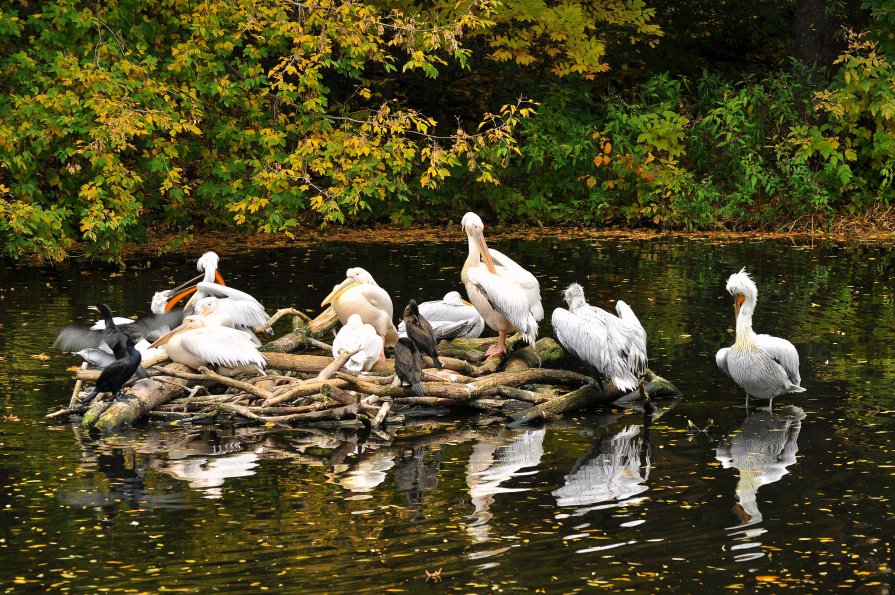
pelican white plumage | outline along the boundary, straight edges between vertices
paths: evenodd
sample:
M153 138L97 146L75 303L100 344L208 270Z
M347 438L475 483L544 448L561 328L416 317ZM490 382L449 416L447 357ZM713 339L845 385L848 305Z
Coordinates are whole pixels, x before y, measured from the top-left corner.
M757 300L757 286L744 269L728 277L726 289L735 299L734 307L736 319L736 338L733 347L719 349L716 355L716 362L719 368L745 390L747 395L746 406L751 396L770 400L769 408L773 407L773 398L778 395L793 392L804 392L804 388L800 386L799 355L792 343L785 339L765 334L756 334L752 327L752 319Z
M622 299L616 302L617 317L600 308L588 305L582 287L574 282L564 291L564 298L570 309L556 308L551 318L554 331L560 343L583 362L598 380L606 379L613 382L622 391L631 391L637 387L647 368L647 334L632 310Z
M499 335L498 345L489 347L487 355L506 353L505 341L508 333L519 330L529 344L534 345L538 332L538 322L543 319L544 313L541 303L539 284L535 277L502 253L487 247L483 234L483 222L476 213L467 212L461 222L468 239L469 252L461 273L461 277L471 302L489 327L497 331Z
M462 337L467 338L478 338L484 329L485 323L483 318L472 304L463 300L458 291L452 291L444 295L443 299L424 302L418 305L419 312L431 325L437 340ZM401 321L397 328L399 336L406 336L405 322Z
M370 324L364 324L359 314L352 314L344 326L339 330L334 339L332 348L333 356L338 358L341 351L353 352L358 351L345 363L345 368L354 371L369 371L377 361L383 349L383 339Z
M218 311L229 314L235 327L240 330L250 330L265 323L270 317L260 302L249 294L226 285L218 270L219 256L214 252L206 252L197 260L197 269L205 274L203 280L192 287L175 295L167 302L166 309L170 310L187 296L193 294L184 307L184 314L188 316L198 313L197 303L205 297L214 297L219 300ZM267 333L273 333L272 329L268 329Z
M371 325L383 340L384 347L392 346L398 341L398 333L393 322L393 305L389 294L377 284L370 273L358 266L346 270L346 279L334 287L332 291L321 303L321 307L331 304L341 323L345 325L352 314L359 315L363 323ZM380 353L380 360L384 360L384 353Z
M241 373L256 372L263 373L267 361L245 333L237 329L222 325L223 318L219 316L209 316L191 315L184 318L183 324L153 343L152 347L164 345L167 353L171 360L196 369L202 366L214 366L222 375L233 375Z

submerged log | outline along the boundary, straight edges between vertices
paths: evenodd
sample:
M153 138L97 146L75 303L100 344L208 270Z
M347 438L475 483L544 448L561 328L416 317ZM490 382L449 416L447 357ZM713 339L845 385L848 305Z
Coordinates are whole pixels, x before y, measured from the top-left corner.
M602 405L609 405L631 393L621 390L611 381L602 391L597 384L585 384L578 389L565 395L516 413L511 416L513 420L513 426L525 424L559 415L588 409ZM681 394L673 384L648 369L645 378L647 390L653 399L676 398Z

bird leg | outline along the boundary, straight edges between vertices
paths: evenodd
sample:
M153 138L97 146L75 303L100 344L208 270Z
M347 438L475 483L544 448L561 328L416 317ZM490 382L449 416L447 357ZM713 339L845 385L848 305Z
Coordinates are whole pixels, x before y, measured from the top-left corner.
M378 362L382 362L386 361L385 353L384 352L384 348L386 339L385 335L379 335L383 340L383 347L380 354Z
M493 355L506 354L506 347L505 343L507 335L507 331L499 331L499 340L497 345L491 345L486 352L486 357L489 357Z
M648 393L645 386L644 377L641 377L638 385L638 389L642 398L643 410L645 415L650 415L656 410L652 404Z

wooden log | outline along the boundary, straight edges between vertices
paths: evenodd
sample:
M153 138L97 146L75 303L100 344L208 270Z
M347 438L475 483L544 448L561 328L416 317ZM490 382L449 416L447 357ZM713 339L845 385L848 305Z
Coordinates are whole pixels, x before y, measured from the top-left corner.
M485 352L477 349L466 349L455 344L450 341L441 340L438 345L439 357L451 357L469 362L478 365L484 361L485 357Z
M329 306L314 319L308 323L308 328L312 336L316 338L321 338L337 327L339 323L338 316L331 306Z
M136 382L123 397L116 401L105 411L100 415L93 426L105 433L111 433L130 425L142 416L182 393L186 386L186 381L172 377L168 377L166 382L159 382L153 379L143 379ZM184 365L175 363L171 366L179 372L189 372L190 368Z
M321 388L326 384L343 389L349 385L348 381L340 379L331 379L324 381L308 381L289 388L284 392L273 397L262 403L262 406L273 406L288 402L294 399L308 396L319 393Z
M357 403L359 399L356 395L353 395L332 384L324 384L320 390L320 394L339 402L343 405L352 405Z
M305 322L309 322L312 320L306 314L293 308L285 308L279 310L263 324L252 329L254 333L259 334L268 330L282 317L288 315L296 316L300 318Z
M329 356L283 353L264 353L268 363L268 367L277 370L283 370L302 373L318 374L333 362L333 358ZM446 357L440 359L444 367L468 376L474 376L475 367L464 361ZM394 359L389 359L383 362L376 362L369 373L394 374ZM423 356L424 367L434 367L434 362L427 356Z
M609 405L628 394L617 387L614 383L610 382L602 391L598 384L585 384L578 389L565 395L512 415L513 422L511 425L516 426L562 414L589 409L601 405ZM655 374L651 370L647 370L645 377L647 384L646 388L654 398L674 398L679 397L680 393L674 385L665 379Z

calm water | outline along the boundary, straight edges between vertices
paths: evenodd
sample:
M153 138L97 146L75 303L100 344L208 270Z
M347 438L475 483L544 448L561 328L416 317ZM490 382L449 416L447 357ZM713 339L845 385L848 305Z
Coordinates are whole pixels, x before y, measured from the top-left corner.
M547 314L560 303L559 289L577 279L592 303L606 306L619 297L631 303L650 335L651 368L676 383L686 396L647 429L635 412L591 413L527 430L508 430L497 420L452 414L376 435L321 431L267 432L257 429L197 429L192 432L149 425L109 439L86 435L74 421L46 422L45 413L67 404L73 384L64 368L77 362L49 347L59 325L92 320L85 306L103 299L118 313L146 311L151 292L193 275L195 257L152 259L120 273L75 263L61 270L0 267L0 588L13 592L44 590L315 592L586 590L681 591L740 589L888 593L895 531L894 261L886 247L799 246L780 242L721 243L697 240L662 239L647 242L587 241L492 242L538 275ZM458 289L465 244L331 245L221 258L228 283L256 294L270 310L291 305L312 312L349 266L365 265L399 305ZM743 409L743 393L715 368L714 351L732 342L733 301L723 288L726 277L746 264L760 287L756 328L790 338L800 351L804 394L777 398L773 414ZM425 577L441 568L441 583ZM705 431L688 433L688 421Z

